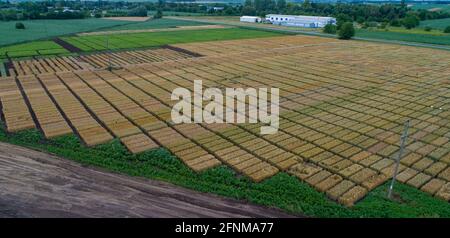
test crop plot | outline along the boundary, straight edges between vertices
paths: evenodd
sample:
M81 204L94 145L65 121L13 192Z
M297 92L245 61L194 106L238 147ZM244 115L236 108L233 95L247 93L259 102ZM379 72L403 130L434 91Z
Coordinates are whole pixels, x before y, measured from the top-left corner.
M258 182L284 171L324 193L332 200L350 206L391 178L399 148L399 142L405 119L411 119L410 135L399 171L399 181L443 199L449 199L450 167L450 114L448 52L418 48L300 36L285 36L259 39L219 41L173 45L174 48L94 54L72 58L64 57L16 62L19 76L1 78L0 98L7 129L12 132L37 126L48 138L73 131L88 146L99 144L117 137L133 154L159 147L165 147L193 170L198 172L223 164L254 181ZM202 80L203 87L230 88L246 88L277 87L280 91L280 123L278 132L272 135L260 135L261 124L174 124L171 118L171 110L175 102L171 98L171 92L176 88L182 87L193 91L194 80ZM122 68L109 71L104 69L110 56ZM11 111L14 104L20 109ZM202 55L196 57L188 52Z
M130 65L166 61L189 58L194 57L187 51L177 51L176 47L171 49L167 48L133 51L123 51L108 53L100 53L88 54L77 56L65 56L49 58L41 58L25 60L19 60L13 61L14 71L14 75L23 76L28 75L61 72L70 72L82 70L103 69L110 67L120 67Z

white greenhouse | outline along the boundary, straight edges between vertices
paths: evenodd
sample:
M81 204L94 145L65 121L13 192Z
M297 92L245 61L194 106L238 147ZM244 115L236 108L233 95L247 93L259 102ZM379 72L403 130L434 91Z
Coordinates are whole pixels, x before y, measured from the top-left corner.
M268 14L270 15L266 15L266 21L268 21L272 23L272 24L288 26L304 27L313 28L321 28L328 24L336 24L336 19L332 17L309 16L293 15L288 15Z
M253 22L251 23L261 22L261 18L260 17L252 16L242 16L241 18L240 16L240 21L243 22Z

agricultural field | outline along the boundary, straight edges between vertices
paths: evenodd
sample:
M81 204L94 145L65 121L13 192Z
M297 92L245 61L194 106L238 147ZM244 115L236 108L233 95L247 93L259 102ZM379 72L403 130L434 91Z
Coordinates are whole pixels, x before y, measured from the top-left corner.
M0 49L0 59L8 57L15 58L21 57L40 56L60 54L70 53L59 45L52 41L34 41L34 42L19 44L10 46L2 47Z
M450 26L450 18L447 18L443 19L439 19L422 21L420 22L420 26L421 28L430 27L434 29L444 30L446 27Z
M275 36L281 34L254 30L248 30L217 25L194 24L190 25L188 24L174 28L163 28L132 30L116 30L106 29L101 31L86 33L82 33L78 36L60 37L65 41L83 51L87 51L106 50L108 41L108 49L112 50L145 47L155 47L168 44L177 43L201 41L254 38ZM71 53L55 42L48 40L43 41L36 41L8 46L0 47L0 59L9 57L14 58L39 56L60 55Z
M192 188L247 200L269 206L276 206L291 212L316 216L364 217L419 216L450 217L450 180L449 87L446 81L450 73L448 66L449 52L421 48L303 36L273 36L262 39L246 39L172 44L169 48L128 51L114 54L114 70L106 70L109 53L91 54L85 58L61 57L43 60L16 61L10 76L0 79L0 98L5 130L12 134L0 134L0 139L57 152L88 164L105 165L112 170L163 179ZM175 102L170 99L172 90L179 87L192 89L194 80L202 80L204 87L241 87L245 88L276 87L280 89L280 127L277 133L270 135L260 135L261 124L174 124L171 120L171 109ZM409 118L411 122L405 154L401 162L396 190L400 199L392 201L384 198L388 181L392 175L404 122ZM47 139L52 143L35 143Z
M206 14L199 13L185 12L169 11L164 11L163 14L165 16L199 16L204 15ZM157 12L155 11L148 11L148 15L151 16L152 16Z
M0 39L0 46L35 40L80 32L90 31L121 25L132 23L133 22L102 19L91 18L87 19L61 20L28 20L20 21L25 24L26 30L15 29L16 21L4 21L0 22L0 31L4 33Z
M73 36L69 37L62 37L63 40L84 51L88 51L103 50L107 49L107 43L109 49L121 49L145 47L155 47L170 44L204 41L230 40L235 39L241 39L267 37L281 35L278 33L269 32L254 30L249 30L237 28L226 28L224 29L208 29L192 30L174 31L154 32L134 33L122 34L100 35Z
M392 41L399 41L445 45L450 45L450 34L444 34L436 21L435 25L435 29L429 32L424 30L423 27L409 30L399 27L391 27L387 30L383 29L362 29L360 28L356 29L356 36L361 38L381 40ZM182 16L178 17L169 17L172 19L188 20L196 22L202 22L206 24L219 24L239 27L251 29L268 30L266 31L305 34L319 35L325 37L332 37L332 35L324 34L322 33L322 29L318 28L313 28L291 27L268 24L254 23L239 22L239 17L221 16L218 17L214 16ZM443 20L440 24L442 24Z
M411 8L416 10L423 9L431 11L443 11L450 12L450 4L413 4L411 7Z
M240 22L240 16L171 16L166 19L172 19L188 21L207 24L218 24L249 28L252 29L268 30L275 31L303 32L322 32L322 30L318 28L293 27L268 24L254 23L244 22Z
M431 31L433 32L426 32L420 28L420 33L413 33L418 30L413 30L409 32L405 32L408 30L403 30L403 32L395 31L387 31L379 29L356 29L356 36L358 37L374 39L385 40L412 42L431 44L450 45L450 34L445 34L441 32Z
M206 25L203 23L199 23L191 21L180 20L176 19L163 18L159 19L149 20L147 21L124 25L111 27L106 29L106 30L110 31L119 30L135 30L150 29L171 28L183 26L189 26Z

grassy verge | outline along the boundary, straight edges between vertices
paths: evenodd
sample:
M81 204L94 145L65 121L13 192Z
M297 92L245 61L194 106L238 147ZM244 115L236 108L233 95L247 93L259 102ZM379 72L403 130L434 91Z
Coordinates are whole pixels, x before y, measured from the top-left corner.
M264 37L277 36L282 34L272 32L235 28L217 29L191 30L167 32L154 32L144 33L122 34L87 36L82 36L62 37L63 39L86 52L106 50L106 41L108 38L109 49L114 50L141 48L158 47L167 44L183 43L222 40L243 39ZM0 59L4 59L8 56L12 58L17 58L39 56L65 55L70 53L68 51L52 41L34 41L10 46L0 47ZM173 22L178 20L169 20Z
M229 168L222 166L200 173L194 173L165 149L156 149L136 155L131 154L116 140L106 144L91 148L83 147L75 136L65 136L50 140L45 140L37 130L30 130L8 135L2 128L0 132L0 141L7 142L53 153L86 165L98 166L115 172L165 181L181 186L203 192L212 193L271 207L277 207L291 213L317 217L450 217L450 207L447 202L436 199L411 187L397 183L396 190L401 198L401 202L387 200L385 197L387 185L383 185L372 192L364 199L352 208L346 208L326 198L324 194L318 192L296 178L285 173L280 173L260 183L255 183L244 177L238 176Z

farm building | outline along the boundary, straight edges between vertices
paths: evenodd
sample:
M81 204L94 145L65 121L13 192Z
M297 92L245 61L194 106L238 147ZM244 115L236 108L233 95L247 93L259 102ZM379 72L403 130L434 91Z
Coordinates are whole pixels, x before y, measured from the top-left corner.
M273 24L289 26L306 27L315 28L319 28L323 27L328 24L336 24L336 19L332 17L309 16L295 15L288 15L268 14L270 15L266 15L266 21L268 21L272 23Z
M261 18L260 17L252 16L242 16L241 18L240 16L240 21L243 22L250 22L254 23L257 22L261 22Z

